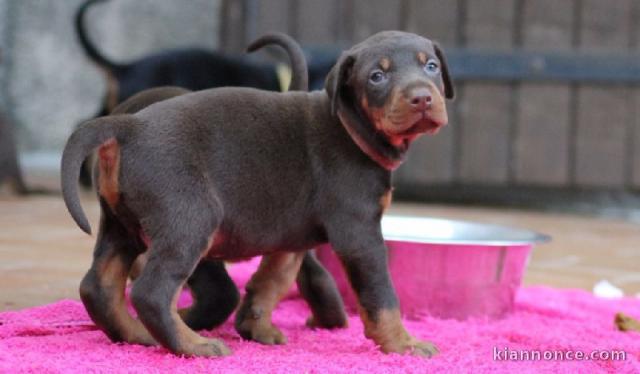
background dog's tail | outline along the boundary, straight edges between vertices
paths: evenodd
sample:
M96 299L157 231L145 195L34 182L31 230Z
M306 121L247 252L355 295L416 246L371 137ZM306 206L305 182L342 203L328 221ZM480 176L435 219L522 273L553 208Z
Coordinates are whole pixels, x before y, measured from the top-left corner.
M108 1L109 0L87 0L79 7L75 15L75 30L82 47L87 56L96 64L104 69L111 71L118 69L121 66L107 59L100 51L99 52L88 37L85 26L85 20L84 20L86 11L93 5L97 3Z
M248 52L252 52L265 46L271 44L275 44L281 46L287 53L291 63L292 77L291 82L289 87L289 91L308 91L308 71L306 59L304 53L298 43L292 38L284 33L276 32L272 32L266 34L258 39L251 43L247 49Z
M91 120L84 123L76 129L67 142L62 156L61 169L61 183L63 198L66 206L73 219L82 230L88 234L91 234L91 228L86 216L81 206L78 194L78 180L81 166L83 161L94 149L102 144L109 139L114 138L117 140L122 137L126 123L130 121L131 115L119 115L117 116L103 117Z

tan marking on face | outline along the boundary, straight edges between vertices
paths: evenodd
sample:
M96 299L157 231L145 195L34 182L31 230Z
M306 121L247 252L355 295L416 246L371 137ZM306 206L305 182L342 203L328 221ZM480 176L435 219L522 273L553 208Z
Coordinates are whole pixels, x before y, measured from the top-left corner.
M391 203L392 199L393 188L390 188L381 196L380 201L380 205L383 213L387 210Z
M377 314L372 320L362 308L360 308L360 315L365 328L365 336L371 339L380 346L382 351L386 353L394 352L403 353L408 349L415 339L407 332L402 323L399 309L383 309L377 312Z
M380 60L379 64L383 71L387 72L390 68L391 66L391 62L389 58L385 57L384 57Z
M366 96L361 99L361 106L363 110L367 115L369 119L377 130L387 134L392 133L394 129L394 125L391 122L388 115L390 108L394 106L395 98L398 94L398 90L394 88L389 96L389 98L382 107L370 107L366 98Z
M429 116L431 120L441 125L446 125L448 122L448 117L445 99L443 95L443 89L438 89L434 82L428 81L430 88L432 98L432 102L431 107L428 112Z
M417 56L420 63L423 64L423 65L427 63L427 55L423 52L418 52Z
M98 189L99 193L105 200L112 209L115 209L120 197L119 188L120 148L115 138L111 138L101 145L98 151L98 166L99 170Z

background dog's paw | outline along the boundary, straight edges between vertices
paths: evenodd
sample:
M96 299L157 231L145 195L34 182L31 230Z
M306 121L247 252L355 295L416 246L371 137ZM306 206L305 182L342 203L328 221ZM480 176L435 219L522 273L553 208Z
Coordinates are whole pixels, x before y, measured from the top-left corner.
M306 326L313 329L318 328L327 329L348 328L348 322L346 316L341 318L339 317L334 319L323 321L318 321L314 316L310 316L306 322Z

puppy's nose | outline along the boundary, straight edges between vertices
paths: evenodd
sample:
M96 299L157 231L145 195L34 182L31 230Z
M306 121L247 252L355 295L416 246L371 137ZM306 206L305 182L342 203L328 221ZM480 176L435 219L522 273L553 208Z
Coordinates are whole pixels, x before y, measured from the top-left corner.
M418 88L413 90L412 90L410 98L410 104L415 110L419 111L423 111L427 109L431 106L432 102L432 97L430 91L426 88Z

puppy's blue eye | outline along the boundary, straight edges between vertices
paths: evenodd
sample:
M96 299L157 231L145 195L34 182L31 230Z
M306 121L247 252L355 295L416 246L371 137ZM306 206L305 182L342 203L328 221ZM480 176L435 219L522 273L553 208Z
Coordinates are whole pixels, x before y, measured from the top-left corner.
M376 84L380 83L386 79L386 77L385 73L380 70L374 70L370 75L369 79L372 83Z
M425 64L424 69L426 73L431 75L436 74L439 72L439 66L438 64L434 59L430 60Z

